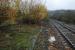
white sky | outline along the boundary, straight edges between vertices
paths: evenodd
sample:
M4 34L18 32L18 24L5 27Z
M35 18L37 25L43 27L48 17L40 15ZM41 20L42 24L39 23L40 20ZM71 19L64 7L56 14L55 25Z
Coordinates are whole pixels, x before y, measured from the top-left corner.
M44 1L45 4L45 1L46 1L46 6L48 10L57 10L68 9L75 10L75 0L45 0L41 0ZM23 1L24 1L25 0L23 0Z
M70 9L75 10L75 0L46 0L46 5L49 11L50 10L57 10L66 9Z

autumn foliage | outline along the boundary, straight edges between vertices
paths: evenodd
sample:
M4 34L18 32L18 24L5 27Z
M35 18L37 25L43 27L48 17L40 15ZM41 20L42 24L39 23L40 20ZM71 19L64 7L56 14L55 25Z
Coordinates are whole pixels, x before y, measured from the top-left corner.
M10 23L15 24L16 20L16 17L17 13L15 9L9 9L8 12L8 18L10 19L8 19Z
M3 6L2 5L0 6L1 8L4 8L0 10L0 11L3 14L3 16L0 15L1 17L0 17L2 19L2 21L8 21L10 24L15 24L17 21L16 20L21 19L22 21L28 21L28 22L36 21L37 22L37 21L40 21L43 20L44 18L47 17L47 10L46 7L43 4L39 3L39 4L36 4L35 2L31 0L30 2L28 0L25 0L25 2L21 2L22 0L17 0L15 1L15 0L11 0L10 4L8 3L9 2L9 0L6 1L4 0L4 1L1 1L3 5ZM13 4L13 1L15 4ZM21 5L22 3L23 5ZM8 8L6 9L6 8ZM19 13L19 12L21 12ZM4 1L5 1L5 2ZM12 3L12 4L11 3ZM23 4L24 3L24 4ZM7 7L6 7L7 6ZM4 16L4 17L3 17Z
M32 9L30 15L33 19L40 20L45 19L43 18L47 17L47 10L44 5L38 4L40 5L37 5L33 8Z

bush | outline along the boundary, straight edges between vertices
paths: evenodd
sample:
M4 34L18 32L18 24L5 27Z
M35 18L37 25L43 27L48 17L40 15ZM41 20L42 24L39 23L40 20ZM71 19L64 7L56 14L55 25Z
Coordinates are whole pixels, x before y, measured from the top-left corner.
M41 21L42 20L47 17L47 10L44 5L39 4L37 5L36 5L30 10L28 14L24 14L26 15L22 17L22 20L24 20L24 22L29 23L37 23Z

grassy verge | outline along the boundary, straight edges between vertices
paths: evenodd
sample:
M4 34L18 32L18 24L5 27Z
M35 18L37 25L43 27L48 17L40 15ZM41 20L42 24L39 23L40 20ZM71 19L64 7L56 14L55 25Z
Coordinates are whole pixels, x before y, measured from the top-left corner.
M9 31L10 32L6 34L10 36L8 36L9 41L8 39L9 45L9 46L4 49L5 48L0 48L1 50L5 49L3 50L20 50L18 49L23 50L28 50L32 48L33 46L34 39L33 41L34 38L35 40L38 35L40 31L40 27L36 25L22 25L20 26L11 26Z

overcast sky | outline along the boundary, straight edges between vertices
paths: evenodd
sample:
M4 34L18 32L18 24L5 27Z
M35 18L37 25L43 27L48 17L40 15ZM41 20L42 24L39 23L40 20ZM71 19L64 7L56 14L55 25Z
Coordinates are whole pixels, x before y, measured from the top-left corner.
M46 5L48 10L57 10L66 9L70 9L75 10L75 0L46 0Z

